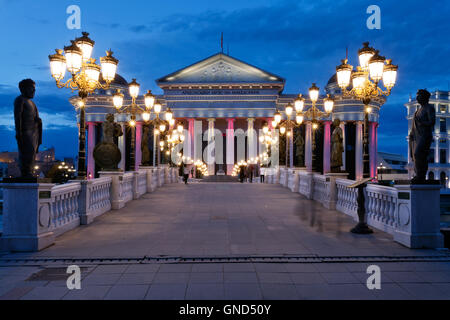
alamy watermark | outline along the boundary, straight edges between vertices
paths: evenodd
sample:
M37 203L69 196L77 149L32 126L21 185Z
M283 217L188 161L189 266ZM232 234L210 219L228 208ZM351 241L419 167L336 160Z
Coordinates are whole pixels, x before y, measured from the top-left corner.
M66 25L69 30L77 29L81 29L81 10L79 6L77 5L71 5L67 7L66 12L69 16L66 20Z
M376 29L381 29L381 10L379 6L375 5L371 5L367 8L366 13L371 15L367 18L366 24L367 28L371 30Z
M381 269L379 266L375 265L371 265L367 267L366 273L370 275L366 281L366 285L369 290L373 290L375 289L380 290L381 288Z
M71 265L67 267L66 273L71 274L68 278L66 282L66 285L69 290L75 290L73 289L80 290L81 288L81 270L79 266L77 265Z

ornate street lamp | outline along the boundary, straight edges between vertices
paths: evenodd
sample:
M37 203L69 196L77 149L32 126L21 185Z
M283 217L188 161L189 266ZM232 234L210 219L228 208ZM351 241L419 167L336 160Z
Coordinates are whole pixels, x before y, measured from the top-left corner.
M364 105L364 126L363 149L363 177L366 178L370 177L369 155L368 120L371 110L370 103L374 98L382 96L389 96L396 82L398 66L392 64L392 60L379 55L379 51L369 46L369 42L363 42L363 48L358 50L359 61L360 65L354 71L352 66L347 63L347 59L342 60L342 64L336 67L337 81L340 88L341 88L343 97L349 97L358 99L362 101ZM379 84L381 79L386 90L382 90ZM352 87L349 91L347 88L352 81Z
M286 120L282 120L282 114L277 110L274 115L274 119L272 123L274 128L279 128L281 134L284 135L286 132L286 167L290 166L290 144L288 140L291 134L291 130L298 126L302 125L303 118L299 116L301 111L300 106L301 108L304 102L300 94L295 103L295 109L296 113L295 117L295 121L291 120L294 110L293 106L289 103L285 108Z
M319 89L314 82L309 89L309 97L313 105L307 110L303 111L304 106L304 102L298 102L297 123L301 123L306 117L312 121L312 130L313 128L312 137L312 171L316 171L317 167L316 158L316 140L315 135L319 120L324 118L328 118L332 111L334 105L334 101L329 94L323 99L324 111L319 110L316 106L316 104L319 99ZM300 95L298 99L302 97Z
M77 106L80 110L79 133L78 170L78 179L86 179L85 157L86 159L85 140L85 100L88 95L93 93L97 89L108 89L116 74L118 60L112 56L113 52L110 50L106 52L106 56L100 58L101 66L97 65L95 59L91 58L92 53L95 42L89 38L89 33L82 31L82 36L71 41L71 45L64 47L64 52L60 49L55 49L56 53L49 56L51 76L55 79L57 88L69 88L73 92L78 90L78 95L80 99ZM64 82L66 68L71 74L71 78ZM105 83L100 83L100 72Z
M124 95L120 92L119 88L113 96L113 103L117 113L125 113L130 114L129 124L131 128L130 158L131 168L134 172L135 168L135 135L136 115L140 113L145 123L153 124L155 127L155 134L159 135L160 133L165 131L168 126L168 122L159 118L160 113L162 108L160 103L156 101L150 90L144 95L144 106L136 104L136 100L139 95L140 84L136 82L136 79L132 79L129 85L129 94L132 99L131 105L123 106L123 101ZM156 115L154 120L150 120L152 107ZM166 116L167 118L167 111Z

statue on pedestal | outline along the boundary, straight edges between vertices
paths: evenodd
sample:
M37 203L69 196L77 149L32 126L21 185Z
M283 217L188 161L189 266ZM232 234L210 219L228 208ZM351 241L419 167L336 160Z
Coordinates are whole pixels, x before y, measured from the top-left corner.
M33 171L36 155L38 152L39 147L42 143L42 122L39 116L38 110L35 104L31 99L34 98L35 92L35 82L31 79L24 79L19 84L21 95L16 98L14 104L14 112L16 136L18 146L19 160L19 165L22 178L33 178Z
M340 119L336 118L333 122L334 129L331 136L331 161L330 165L332 173L337 173L341 172L341 168L343 164L342 152L344 152L343 139L343 133L340 127Z
M121 153L119 149L114 142L114 138L118 137L123 135L122 129L120 125L114 122L114 114L106 114L106 120L102 123L103 134L102 141L94 147L93 155L96 163L101 169L105 171L118 170L118 165L121 159Z
M142 137L141 144L142 158L141 162L143 166L149 166L151 165L151 161L150 152L148 144L149 144L149 139L150 125L145 123L144 123L142 127Z
M435 107L429 104L429 99L431 95L426 89L419 89L417 93L416 99L420 106L415 112L413 117L412 126L409 136L409 150L411 158L414 164L415 175L411 181L413 183L423 183L426 178L426 174L428 170L428 157L433 137L432 133L435 125Z
M304 167L304 139L300 130L297 130L295 136L294 143L296 147L296 153L295 151L298 166L300 167Z

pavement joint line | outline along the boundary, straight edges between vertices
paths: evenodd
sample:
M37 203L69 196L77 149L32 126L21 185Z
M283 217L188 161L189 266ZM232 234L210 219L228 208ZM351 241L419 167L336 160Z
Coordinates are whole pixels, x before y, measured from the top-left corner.
M153 257L148 256L131 258L34 258L0 258L0 266L24 266L68 264L93 265L91 264L103 265L126 264L170 264L176 263L180 264L187 263L241 263L245 262L256 263L351 263L388 262L450 262L450 255L432 255L430 256L207 256L191 257L187 256Z

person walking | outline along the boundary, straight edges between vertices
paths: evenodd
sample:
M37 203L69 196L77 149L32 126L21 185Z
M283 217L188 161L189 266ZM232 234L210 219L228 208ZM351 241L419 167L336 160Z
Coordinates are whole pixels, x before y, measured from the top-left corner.
M265 169L266 168L262 167L260 169L260 182L263 183L265 182Z
M189 176L189 173L190 171L186 165L184 168L183 176L185 184L187 184Z
M239 174L239 179L242 184L244 182L245 174L244 166L241 165L240 167Z

